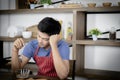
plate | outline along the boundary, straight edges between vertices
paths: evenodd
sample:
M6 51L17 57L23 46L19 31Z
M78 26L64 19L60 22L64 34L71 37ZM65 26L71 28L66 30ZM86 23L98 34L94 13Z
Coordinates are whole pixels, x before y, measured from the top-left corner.
M30 76L28 75L24 75L24 76L20 74L17 74L16 77L19 78L28 78Z

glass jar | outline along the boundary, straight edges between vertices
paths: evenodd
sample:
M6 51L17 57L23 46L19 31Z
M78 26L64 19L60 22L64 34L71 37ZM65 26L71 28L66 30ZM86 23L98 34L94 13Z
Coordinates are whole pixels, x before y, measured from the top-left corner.
M109 40L115 40L116 38L116 31L115 27L111 27L110 31L109 32Z

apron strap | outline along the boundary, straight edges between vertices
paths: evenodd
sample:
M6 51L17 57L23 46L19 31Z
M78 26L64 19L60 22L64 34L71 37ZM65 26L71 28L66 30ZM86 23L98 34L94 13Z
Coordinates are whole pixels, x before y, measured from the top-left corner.
M36 50L35 51L34 56L37 55L40 47L38 46Z

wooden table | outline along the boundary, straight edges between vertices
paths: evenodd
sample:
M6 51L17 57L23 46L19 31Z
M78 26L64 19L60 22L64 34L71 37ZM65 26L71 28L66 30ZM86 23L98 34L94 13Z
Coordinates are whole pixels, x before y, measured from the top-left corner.
M27 78L26 79L22 78L18 79L19 78L16 78L15 74L9 71L0 71L0 79L3 80L61 80L59 78L51 77L41 76L37 76L31 75Z
M33 75L33 73L30 74L29 77L24 79L25 78L17 78L15 73L12 72L11 68L8 69L8 67L2 66L5 68L0 68L0 80L60 80L60 79L55 77L41 76L37 76ZM5 65L8 66L10 67L11 66L11 62L9 62ZM36 66L31 66L31 68L32 68Z

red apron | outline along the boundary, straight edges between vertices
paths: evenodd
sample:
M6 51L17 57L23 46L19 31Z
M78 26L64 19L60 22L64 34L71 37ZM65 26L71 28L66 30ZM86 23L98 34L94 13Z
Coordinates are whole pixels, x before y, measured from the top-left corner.
M52 56L52 52L51 51L50 56L44 57L46 56L38 56L39 47L38 47L35 52L34 55L35 53L34 58L34 59L37 65L39 70L38 71L38 75L45 76L54 77L58 77L55 69Z

